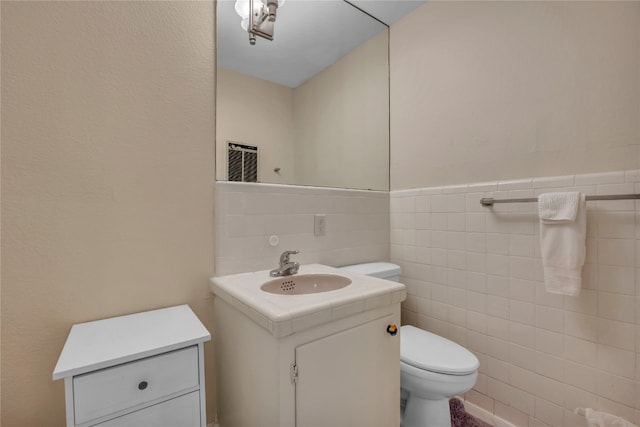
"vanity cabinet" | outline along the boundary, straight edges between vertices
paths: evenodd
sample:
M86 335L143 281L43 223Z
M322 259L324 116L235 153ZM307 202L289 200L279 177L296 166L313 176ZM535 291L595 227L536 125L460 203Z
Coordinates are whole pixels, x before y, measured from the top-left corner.
M211 338L209 333L187 305L73 325L53 374L54 379L64 379L67 416L67 426L168 426L201 427L206 425L203 343Z
M353 284L342 289L312 296L306 295L258 295L257 299L243 298L242 285L226 278L214 278L212 290L216 296L214 305L217 373L218 421L221 427L327 427L379 427L399 426L400 416L400 335L387 330L390 325L400 325L400 303L407 296L404 286L398 283L343 272L326 266L301 266L301 272L341 274L352 279ZM263 281L269 280L267 271Z

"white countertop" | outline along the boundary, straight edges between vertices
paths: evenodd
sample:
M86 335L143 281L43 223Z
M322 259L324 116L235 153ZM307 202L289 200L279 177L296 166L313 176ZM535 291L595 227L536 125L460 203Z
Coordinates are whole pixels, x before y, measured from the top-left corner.
M301 295L281 295L268 293L261 290L259 286L275 278L269 276L269 270L211 278L211 289L214 294L251 318L278 338L327 322L376 308L402 302L406 297L406 287L400 283L362 275L319 264L300 265L299 274L334 274L344 276L352 280L351 285L333 291Z
M211 340L211 335L187 304L167 308L73 325L68 336L53 373L54 380L84 373L158 354Z

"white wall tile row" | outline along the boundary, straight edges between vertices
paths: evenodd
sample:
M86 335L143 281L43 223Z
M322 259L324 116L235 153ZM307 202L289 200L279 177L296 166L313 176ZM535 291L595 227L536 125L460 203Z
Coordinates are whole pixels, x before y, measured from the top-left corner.
M284 250L299 250L300 254L291 257L301 263L320 263L332 266L338 266L371 261L388 260L390 240L389 209L389 193L381 192L265 184L217 182L215 211L216 271L217 276L276 268L279 256ZM324 214L326 218L326 235L314 236L314 214ZM280 243L275 247L269 246L270 235L278 235Z
M500 204L488 209L480 205L480 198L534 197L544 192L563 191L581 191L587 194L618 194L640 192L640 170L615 172L477 183L464 186L428 188L390 192L390 260L402 266L402 279L408 289L408 297L403 306L403 324L413 324L456 341L473 351L482 362L477 386L465 396L470 402L518 426L575 427L585 425L584 418L572 414L575 407L590 407L616 414L640 424L640 203L632 201L588 202L587 260L583 270L583 288L579 298L548 294L544 288L536 203Z

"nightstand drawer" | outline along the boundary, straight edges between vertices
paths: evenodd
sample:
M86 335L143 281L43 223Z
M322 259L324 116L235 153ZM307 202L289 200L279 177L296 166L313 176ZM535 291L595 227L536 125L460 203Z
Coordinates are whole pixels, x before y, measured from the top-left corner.
M73 384L75 423L80 424L107 415L170 395L199 385L198 356L197 345L183 349L129 363L74 377Z
M200 402L199 392L196 391L146 408L96 425L102 427L178 427L198 427L201 425L200 414Z

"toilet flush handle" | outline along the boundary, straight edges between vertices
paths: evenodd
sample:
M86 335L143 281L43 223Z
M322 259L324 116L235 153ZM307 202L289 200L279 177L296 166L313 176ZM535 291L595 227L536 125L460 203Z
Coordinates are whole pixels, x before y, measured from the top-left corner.
M397 334L398 330L397 326L395 324L391 324L389 325L388 325L386 330L391 336L395 336Z

